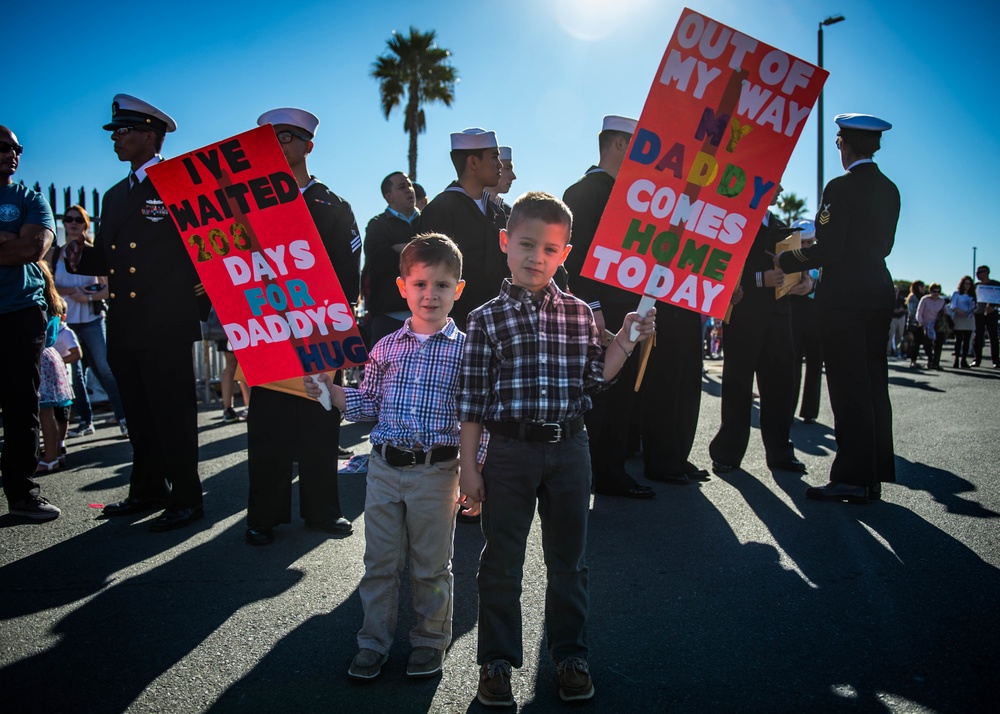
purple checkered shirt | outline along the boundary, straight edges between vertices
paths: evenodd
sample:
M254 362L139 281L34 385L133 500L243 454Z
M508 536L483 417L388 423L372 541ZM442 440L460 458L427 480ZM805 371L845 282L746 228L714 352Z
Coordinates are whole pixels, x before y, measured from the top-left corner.
M449 317L446 326L422 342L411 332L409 318L403 327L379 341L370 353L363 380L358 389L345 388L346 417L352 421L378 421L369 438L372 444L389 443L399 448L414 450L427 450L441 446L459 446L459 422L457 417L456 398L459 369L466 337Z
M513 285L509 279L504 281L499 296L469 313L465 349L459 377L458 409L460 421L476 422L497 421L565 422L581 417L591 406L590 394L610 386L603 378L604 356L592 311L584 302L563 292L550 280L540 300L535 300L530 292Z

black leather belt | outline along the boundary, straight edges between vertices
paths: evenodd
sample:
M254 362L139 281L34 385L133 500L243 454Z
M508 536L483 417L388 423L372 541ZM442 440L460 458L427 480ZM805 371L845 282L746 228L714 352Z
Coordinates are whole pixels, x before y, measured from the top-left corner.
M390 444L373 445L373 451L378 454L391 466L399 468L413 466L420 464L432 464L453 459L458 456L458 448L453 446L444 446L435 448L428 451L414 451L396 448Z
M584 418L581 416L574 420L560 423L554 422L514 422L510 421L494 422L486 422L485 427L490 433L505 437L529 442L556 443L566 440L584 429Z

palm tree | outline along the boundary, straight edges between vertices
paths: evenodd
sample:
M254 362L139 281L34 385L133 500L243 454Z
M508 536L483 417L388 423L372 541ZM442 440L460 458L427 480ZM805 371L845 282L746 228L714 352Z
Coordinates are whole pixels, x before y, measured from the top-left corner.
M455 85L458 77L457 70L449 64L450 51L437 47L435 43L436 31L423 33L410 26L409 36L404 37L394 32L387 42L387 51L376 59L370 75L379 81L380 100L383 113L387 121L392 110L406 97L404 128L410 138L408 155L410 180L416 181L417 171L417 135L426 131L425 116L422 105L429 102L440 101L449 107L454 98Z
M806 206L805 199L799 197L793 192L785 192L780 195L776 205L780 213L780 217L789 224L803 217L806 213Z

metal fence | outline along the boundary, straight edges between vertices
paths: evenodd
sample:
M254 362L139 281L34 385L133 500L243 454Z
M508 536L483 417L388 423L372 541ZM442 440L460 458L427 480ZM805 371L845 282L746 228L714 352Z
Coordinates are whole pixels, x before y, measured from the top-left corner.
M205 405L222 400L218 395L218 387L224 364L224 358L212 340L195 343L192 357L194 362L199 398ZM45 193L37 181L32 188L39 193L47 194L49 203L57 222L56 244L65 245L65 233L61 221L64 214L71 206L80 205L90 214L94 231L99 227L100 221L101 193L94 189L89 192L90 199L88 208L88 191L84 186L76 190L76 200L73 200L74 192L71 187L62 188L62 211L58 210L57 199L59 192L53 183L49 186Z

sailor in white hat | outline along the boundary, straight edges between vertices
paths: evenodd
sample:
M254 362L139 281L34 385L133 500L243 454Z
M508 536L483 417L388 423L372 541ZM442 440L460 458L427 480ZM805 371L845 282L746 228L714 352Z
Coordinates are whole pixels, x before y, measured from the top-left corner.
M108 276L110 307L106 322L108 358L122 398L133 455L128 496L103 507L107 517L134 515L165 507L163 513L150 523L151 530L161 531L184 527L203 517L202 492L198 471L198 430L194 372L190 357L193 342L201 339L200 319L207 319L208 305L185 244L145 170L163 159L159 154L165 134L177 130L176 122L162 110L129 94L118 94L113 99L111 121L102 127L110 132L118 159L131 165L130 175L104 193L100 226L93 246L74 242L67 246L67 258L80 274Z
M885 260L893 248L900 209L899 189L880 170L871 157L880 149L881 134L892 128L890 123L869 114L842 114L834 118L839 128L836 141L846 173L830 181L824 189L816 222L816 243L810 247L784 253L774 259L776 266L789 273L823 266L823 274L816 296L823 326L823 349L838 450L831 466L828 485L807 489L808 498L837 502L862 503L881 498L881 483L895 481L891 407L888 393L886 343L894 305L894 288Z
M493 203L498 210L497 218L501 221L500 228L505 228L512 207L503 200L502 195L509 192L513 182L517 178L514 172L512 157L512 148L508 146L499 146L499 155L501 167L500 179L496 186L485 188L484 198Z
M292 522L291 487L294 460L299 463L300 511L307 527L342 536L353 533L352 523L344 517L339 498L337 466L341 414L337 409L326 411L319 403L291 393L302 384L299 378L270 384L253 390L254 409L248 417L248 471L250 483L245 540L249 545L266 545L273 541L275 525ZM284 107L264 112L257 120L258 125L272 126L348 301L354 303L359 293L361 239L351 205L309 173L307 162L320 121L317 116L303 109Z
M426 232L439 232L453 239L463 253L463 270L466 286L461 299L455 303L451 315L460 329L464 330L468 312L496 296L501 281L509 275L504 254L499 249L499 227L505 224L501 212L492 202L484 198L484 190L497 186L501 176L500 150L495 132L479 128L468 128L450 135L451 151L450 156L458 177L430 202L422 212L422 230Z
M601 217L609 199L637 123L635 119L618 115L608 115L603 118L598 138L599 148L599 162L588 169L584 175L564 192L563 199L572 211L573 221L571 241L573 248L565 262L569 289L592 308L599 330L603 333L618 331L626 314L634 309L639 296L580 276L583 263L588 254ZM635 362L627 362L617 382L609 389L594 397L592 409L585 416L589 434L594 491L603 496L619 496L637 499L648 499L656 497L652 489L637 482L625 471L624 464L628 448L629 416L634 398Z

